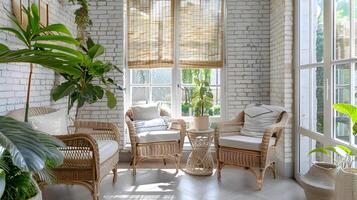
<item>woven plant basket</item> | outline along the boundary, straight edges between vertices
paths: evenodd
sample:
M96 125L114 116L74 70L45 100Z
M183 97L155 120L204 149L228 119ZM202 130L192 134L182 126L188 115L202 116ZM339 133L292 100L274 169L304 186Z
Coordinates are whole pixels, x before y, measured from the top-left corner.
M335 186L336 196L336 200L357 200L357 169L355 168L344 168L346 169L342 169L337 173Z

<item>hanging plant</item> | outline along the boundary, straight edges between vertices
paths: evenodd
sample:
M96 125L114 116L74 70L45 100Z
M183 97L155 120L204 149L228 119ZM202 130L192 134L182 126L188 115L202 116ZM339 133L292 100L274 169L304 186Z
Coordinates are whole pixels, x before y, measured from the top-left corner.
M86 41L86 37L87 33L86 30L91 24L92 26L92 21L90 20L89 13L89 4L87 0L68 0L69 2L80 6L74 13L75 15L75 22L77 25L78 38L80 41L82 43Z

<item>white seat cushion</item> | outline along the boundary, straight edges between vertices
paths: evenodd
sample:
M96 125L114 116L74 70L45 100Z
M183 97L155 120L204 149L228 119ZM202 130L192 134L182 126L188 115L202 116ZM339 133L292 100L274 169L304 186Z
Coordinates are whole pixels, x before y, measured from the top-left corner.
M180 131L178 130L166 130L164 131L150 131L138 133L137 134L136 136L137 142L142 143L158 142L167 141L176 141L180 139Z
M117 142L113 140L96 140L96 141L98 145L99 153L99 157L100 163L102 163L112 156L118 149L119 147Z
M222 146L234 148L244 149L251 150L255 150L259 151L260 149L260 145L262 142L262 138L246 136L242 135L230 135L226 136L223 136L219 138L219 144ZM272 137L270 140L270 144L269 145L271 146L275 144L275 138Z

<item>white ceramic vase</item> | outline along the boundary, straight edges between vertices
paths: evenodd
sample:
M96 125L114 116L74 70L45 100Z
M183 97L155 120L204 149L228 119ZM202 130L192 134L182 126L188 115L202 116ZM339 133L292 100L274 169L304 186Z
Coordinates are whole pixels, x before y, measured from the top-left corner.
M209 116L198 116L200 117L195 116L193 119L193 129L195 129L201 131L208 130L209 126Z
M336 194L336 200L357 200L357 169L355 168L346 168L338 171L336 178L335 188Z
M306 198L308 200L335 200L335 179L337 172L337 166L333 164L321 162L315 162L308 172L301 178L302 186L305 192Z

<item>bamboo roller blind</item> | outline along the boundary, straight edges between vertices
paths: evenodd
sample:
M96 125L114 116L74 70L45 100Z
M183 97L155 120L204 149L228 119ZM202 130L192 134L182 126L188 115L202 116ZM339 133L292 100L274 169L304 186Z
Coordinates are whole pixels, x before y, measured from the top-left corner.
M174 53L175 43L179 47L176 56L178 65L183 68L219 68L223 67L223 0L128 0L128 68L148 68L173 67L175 59ZM175 37L174 33L179 33L178 37Z

